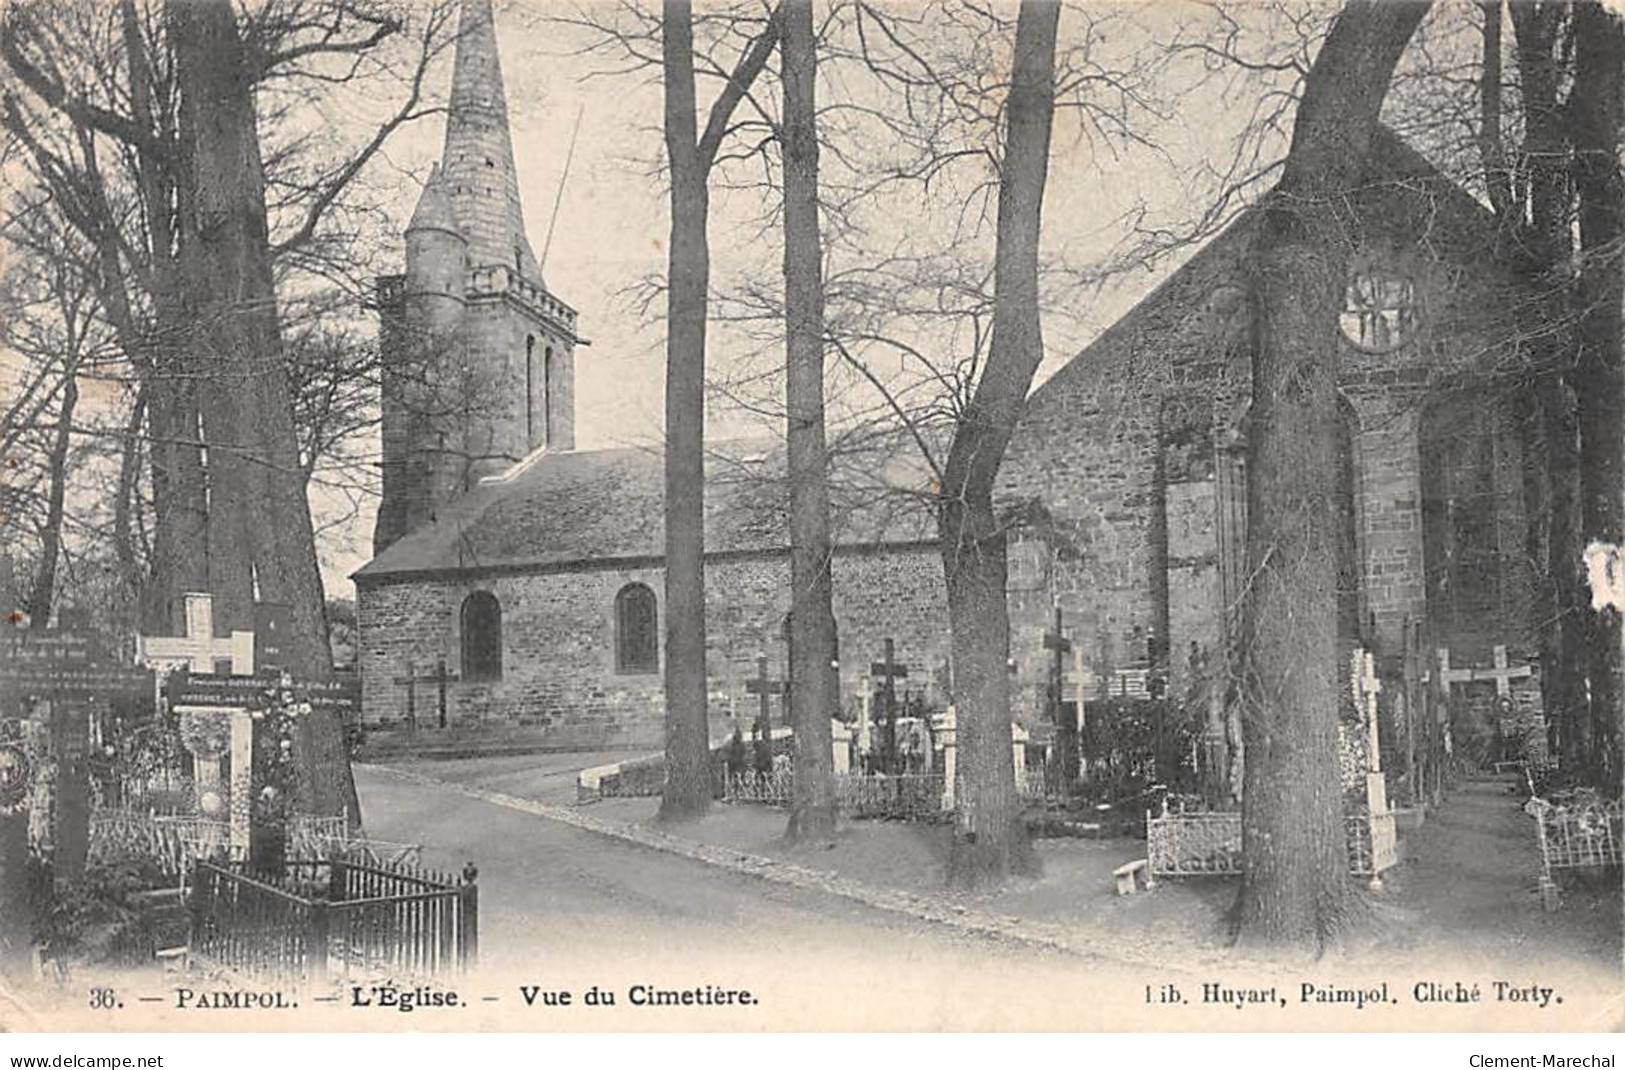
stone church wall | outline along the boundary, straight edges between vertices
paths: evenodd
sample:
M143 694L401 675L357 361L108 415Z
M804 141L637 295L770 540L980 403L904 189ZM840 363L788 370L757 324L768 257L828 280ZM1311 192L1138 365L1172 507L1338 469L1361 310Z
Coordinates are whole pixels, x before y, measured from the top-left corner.
M1218 541L1203 523L1217 513L1196 483L1174 485L1168 439L1190 412L1200 413L1201 436L1221 441L1226 433L1244 434L1251 389L1247 261L1254 217L1242 217L1034 393L1013 439L1001 476L1000 500L1008 509L1042 502L1040 532L1056 548L1051 594L1094 648L1092 661L1124 664L1131 636L1166 633L1171 695L1180 695L1192 637L1209 647L1218 639L1221 607L1198 604L1221 586L1207 567ZM1360 621L1366 640L1391 653L1403 650L1403 625L1429 615L1424 573L1422 456L1431 399L1484 382L1482 370L1512 360L1509 281L1486 271L1473 243L1478 240L1471 208L1455 197L1419 195L1420 184L1377 185L1367 192L1366 227L1352 265L1400 273L1414 282L1421 326L1412 342L1381 353L1342 343L1339 391L1352 436L1356 541L1360 562ZM1034 631L1051 606L1041 604L1025 621L1012 601L1012 627ZM1516 507L1506 506L1502 525L1517 530ZM1520 616L1520 607L1510 605L1502 625Z
M403 729L407 720L407 674L415 675L415 712L419 731L434 730L438 715L434 667L443 658L450 674L460 674L459 606L472 590L490 590L502 607L503 675L498 682L453 681L448 688L448 723L453 734L563 747L661 747L664 689L660 672L623 673L615 671L615 596L627 583L644 583L655 593L664 629L664 584L658 567L610 567L492 576L469 582L418 578L363 584L359 596L364 723L371 729ZM836 615L839 630L843 700L855 707L869 663L881 656L884 638L893 637L898 661L909 667L908 687L925 687L947 660L946 609L939 557L933 547L843 551L835 560ZM767 655L770 678L785 677L784 617L789 608L788 561L783 556L757 556L708 562L708 666L711 677L713 734L731 732L735 716L748 733L759 700L745 692L745 680L756 675L758 653ZM782 700L771 700L775 724L783 718Z

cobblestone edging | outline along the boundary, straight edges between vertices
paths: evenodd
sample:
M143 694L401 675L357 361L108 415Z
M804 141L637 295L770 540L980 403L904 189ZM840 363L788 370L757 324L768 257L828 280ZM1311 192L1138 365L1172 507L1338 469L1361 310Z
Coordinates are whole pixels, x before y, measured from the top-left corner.
M1115 946L1106 954L1061 926L983 911L946 899L873 886L829 872L721 846L706 844L625 822L596 817L577 808L539 802L473 786L447 782L415 772L375 766L371 768L406 781L451 791L501 807L528 813L590 832L777 884L838 896L880 910L942 925L964 933L1095 961L1167 971L1170 963L1168 948ZM1198 949L1182 948L1178 952L1184 966L1196 966L1205 956ZM1213 960L1233 969L1253 965L1232 954Z

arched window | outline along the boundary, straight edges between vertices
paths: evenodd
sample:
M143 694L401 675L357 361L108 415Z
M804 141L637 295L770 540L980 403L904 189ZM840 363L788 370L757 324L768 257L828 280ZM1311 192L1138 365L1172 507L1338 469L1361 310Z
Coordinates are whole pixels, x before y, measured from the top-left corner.
M552 400L555 387L555 357L553 347L549 346L545 348L542 372L542 388L540 404L542 414L544 445L551 445L554 441Z
M534 335L526 335L525 367L526 431L526 450L533 449L536 444L535 417L536 413L536 361L535 346L536 340Z
M498 680L502 675L501 607L495 596L486 591L475 591L465 598L461 610L461 657L462 677L465 681Z
M655 596L651 589L643 584L633 583L623 587L617 595L615 605L616 651L616 671L624 673L656 672L659 668L658 612Z

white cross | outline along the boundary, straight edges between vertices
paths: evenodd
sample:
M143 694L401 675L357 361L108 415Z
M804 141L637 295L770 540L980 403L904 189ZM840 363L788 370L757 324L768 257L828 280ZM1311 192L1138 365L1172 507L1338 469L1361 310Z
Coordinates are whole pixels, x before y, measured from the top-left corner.
M1097 685L1097 679L1086 663L1084 645L1081 641L1075 641L1073 652L1073 669L1076 682L1072 689L1075 706L1075 725L1080 734L1084 730L1085 718L1085 703L1094 696L1094 690Z
M213 633L212 598L208 593L190 592L185 594L187 634L183 637L138 637L138 660L157 669L189 668L193 673L208 674L213 672L215 658L230 657L232 675L252 675L254 671L254 632L233 630L229 639L216 638Z
M1448 649L1440 648L1437 652L1441 682L1447 687L1453 683L1480 680L1494 680L1498 697L1505 698L1511 695L1511 680L1532 677L1533 669L1528 665L1510 666L1505 645L1496 645L1493 649L1493 667L1488 669L1480 668L1451 669Z
M1368 737L1369 769L1374 772L1380 768L1380 750L1378 732L1378 695L1382 689L1381 682L1375 671L1374 656L1371 652L1357 648L1352 652L1351 677L1356 703L1367 723Z

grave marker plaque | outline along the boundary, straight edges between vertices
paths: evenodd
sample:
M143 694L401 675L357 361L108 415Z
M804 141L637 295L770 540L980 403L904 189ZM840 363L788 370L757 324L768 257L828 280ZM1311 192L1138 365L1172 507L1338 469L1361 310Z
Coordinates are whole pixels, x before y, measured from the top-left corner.
M107 699L120 698L151 703L154 675L150 669L118 664L101 657L94 636L77 632L58 632L0 631L0 693L20 703L33 699Z
M31 717L49 727L51 759L56 771L46 791L31 799L32 807L55 818L42 827L52 844L54 873L57 880L73 880L84 872L89 843L90 801L90 751L93 719L103 710L116 702L128 708L152 705L153 672L116 663L104 657L96 635L74 630L19 630L0 633L0 695L9 697L8 708L0 712L16 717Z

